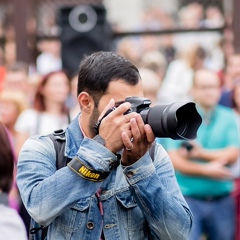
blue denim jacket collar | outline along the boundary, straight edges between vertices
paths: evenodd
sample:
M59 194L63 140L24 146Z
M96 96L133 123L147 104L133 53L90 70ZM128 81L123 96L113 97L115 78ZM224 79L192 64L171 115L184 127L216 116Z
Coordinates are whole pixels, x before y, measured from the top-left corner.
M66 142L65 155L70 158L72 158L75 156L84 137L79 125L79 121L80 115L77 117L71 122L66 130Z

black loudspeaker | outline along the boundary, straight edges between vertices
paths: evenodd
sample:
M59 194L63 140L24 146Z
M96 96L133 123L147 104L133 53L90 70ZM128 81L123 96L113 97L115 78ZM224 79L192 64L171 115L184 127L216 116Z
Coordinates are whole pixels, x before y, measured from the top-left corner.
M68 6L59 8L58 21L60 29L61 53L62 63L63 69L67 71L70 75L78 72L81 59L82 59L85 54L90 54L97 51L112 51L112 34L110 25L107 21L106 16L106 8L102 5L79 5L75 6Z

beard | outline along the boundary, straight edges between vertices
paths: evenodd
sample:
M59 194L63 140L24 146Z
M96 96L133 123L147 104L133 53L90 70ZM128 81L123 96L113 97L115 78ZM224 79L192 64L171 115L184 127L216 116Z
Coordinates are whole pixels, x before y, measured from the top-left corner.
M95 125L98 121L98 119L100 115L98 110L97 107L94 107L92 114L90 117L88 128L89 128L90 137L92 138L96 136L96 134L94 128Z

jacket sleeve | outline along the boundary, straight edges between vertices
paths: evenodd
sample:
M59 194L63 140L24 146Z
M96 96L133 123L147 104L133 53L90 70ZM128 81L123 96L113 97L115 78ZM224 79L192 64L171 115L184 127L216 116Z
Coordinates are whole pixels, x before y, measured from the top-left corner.
M17 184L24 204L31 217L37 222L42 225L47 226L58 216L64 211L68 209L81 200L82 202L86 202L91 196L95 194L100 187L102 183L89 181L82 178L75 173L67 166L62 168L57 171L56 166L56 155L53 144L49 137L45 136L36 136L28 139L23 146L20 153L18 161ZM98 145L92 139L87 139L82 142L76 155L80 159L88 164L99 162L97 159L103 156L106 161L101 160L106 164L98 164L93 166L96 170L107 171L109 166L104 162L108 161L112 161L113 154L103 147L100 153L93 154ZM94 148L95 150L89 151Z
M170 240L187 239L192 225L192 214L181 192L177 182L172 164L168 155L161 145L157 144L155 150L154 162L150 157L148 152L137 162L130 166L124 167L123 171L129 184L130 184L132 191L139 206L142 210L148 222L152 234L158 239Z

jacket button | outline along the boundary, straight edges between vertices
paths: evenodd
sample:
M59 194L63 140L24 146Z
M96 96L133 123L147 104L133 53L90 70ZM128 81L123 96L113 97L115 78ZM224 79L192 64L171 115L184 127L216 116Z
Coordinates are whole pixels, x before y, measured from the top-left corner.
M88 222L87 224L87 228L90 230L92 230L94 227L94 223L92 222Z
M127 177L130 178L135 174L131 171L130 170L127 174Z

